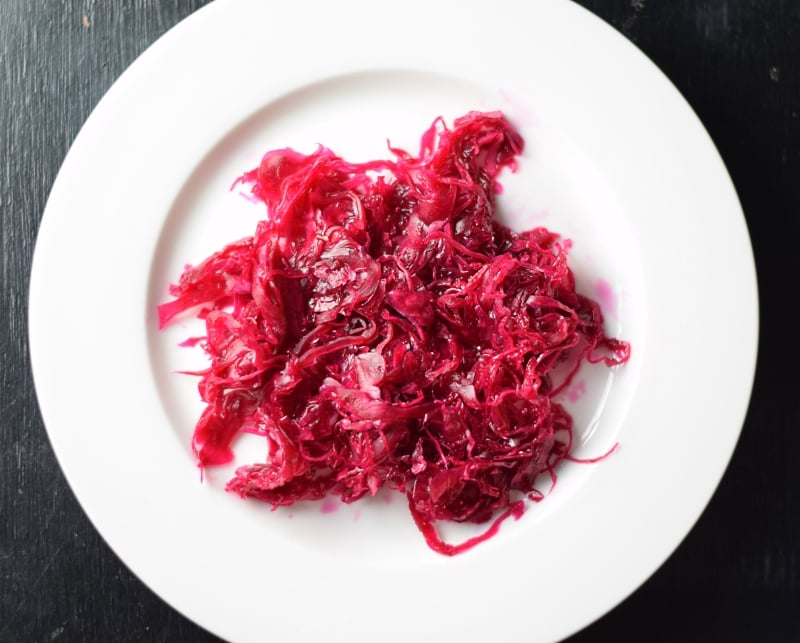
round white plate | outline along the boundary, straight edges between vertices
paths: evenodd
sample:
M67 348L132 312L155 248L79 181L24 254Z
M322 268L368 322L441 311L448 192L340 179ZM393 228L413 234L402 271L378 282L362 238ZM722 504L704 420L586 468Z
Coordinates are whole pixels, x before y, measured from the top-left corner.
M171 30L126 71L95 110L73 145L52 190L39 234L31 278L29 325L33 370L42 413L59 462L87 514L116 553L151 588L186 616L222 637L237 641L557 640L601 616L641 584L677 546L703 510L730 459L747 408L756 355L757 292L749 238L733 186L705 130L673 86L634 46L594 16L566 0L435 3L414 0L385 7L363 0L348 3L218 0ZM632 361L617 370L587 369L566 396L576 419L579 456L598 455L617 442L620 449L599 464L565 464L553 493L485 544L451 559L428 550L400 494L384 494L346 507L320 502L275 511L224 493L225 471L210 471L202 484L188 445L200 405L193 378L173 372L202 364L202 352L177 346L197 329L189 319L159 333L155 313L182 267L251 232L262 210L228 188L270 148L290 146L306 152L319 142L356 161L386 155L386 140L415 151L421 132L440 114L448 120L472 109L502 109L526 138L526 150L517 174L503 176L502 217L517 229L544 224L574 240L572 260L580 288L605 306L609 332L632 342ZM263 444L242 443L239 463L263 455ZM457 540L471 533L468 527L445 528L446 537Z

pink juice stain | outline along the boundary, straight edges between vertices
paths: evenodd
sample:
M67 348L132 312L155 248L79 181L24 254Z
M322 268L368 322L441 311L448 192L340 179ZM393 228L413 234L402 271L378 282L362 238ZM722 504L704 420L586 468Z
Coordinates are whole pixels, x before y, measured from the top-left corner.
M575 403L585 394L587 390L587 386L585 380L581 380L576 383L568 388L566 393L567 399L571 402Z
M501 88L498 92L501 99L505 102L509 109L504 111L512 111L514 115L514 120L517 125L521 127L526 126L534 126L538 124L539 120L536 114L527 104L524 100L516 96L512 92L507 89Z
M604 279L600 278L595 283L595 291L598 302L599 303L604 314L610 314L616 316L617 312L617 298L614 290L610 283Z
M319 511L323 514L329 514L338 511L340 503L337 499L329 498L324 500Z

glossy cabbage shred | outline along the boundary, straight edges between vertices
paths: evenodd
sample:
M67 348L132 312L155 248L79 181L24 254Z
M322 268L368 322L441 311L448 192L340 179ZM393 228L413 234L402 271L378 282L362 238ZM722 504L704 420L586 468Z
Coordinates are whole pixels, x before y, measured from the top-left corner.
M583 360L614 366L628 360L629 344L605 336L599 305L578 292L566 258L570 243L543 227L517 233L494 220L498 176L504 167L514 171L524 141L501 113L470 112L447 127L441 117L423 134L418 155L390 147L392 159L351 164L323 146L307 156L287 148L267 152L259 166L238 179L267 210L252 236L226 246L196 266L188 266L169 292L175 299L158 307L161 327L186 310L205 320L206 334L201 343L211 363L200 375L199 393L207 405L196 426L192 446L201 467L226 463L233 459L232 442L242 432L264 437L266 461L239 467L227 490L279 506L336 495L349 504L384 487L405 493L414 519L432 549L451 556L496 533L502 519L521 516L525 499L541 500L537 479L555 480L554 468L571 453L572 417L553 397L565 388ZM483 535L456 546L442 542L435 528L437 521L492 522Z

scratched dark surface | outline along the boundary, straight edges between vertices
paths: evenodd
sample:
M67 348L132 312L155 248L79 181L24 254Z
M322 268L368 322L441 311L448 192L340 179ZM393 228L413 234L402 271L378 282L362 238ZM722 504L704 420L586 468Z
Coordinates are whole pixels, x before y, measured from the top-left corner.
M598 641L800 641L800 395L796 392L798 350L792 296L800 279L797 244L800 225L800 2L787 0L584 0L580 3L612 24L647 53L677 86L702 119L726 163L739 192L755 249L761 300L760 354L752 402L739 445L722 484L694 529L662 568L624 603L570 640L574 643ZM182 617L146 588L112 553L82 513L55 460L38 411L30 373L26 332L27 284L36 233L50 187L69 146L88 114L123 70L160 34L204 4L203 0L0 0L0 215L2 295L0 331L0 641L210 641L217 640ZM735 301L719 323L737 324Z

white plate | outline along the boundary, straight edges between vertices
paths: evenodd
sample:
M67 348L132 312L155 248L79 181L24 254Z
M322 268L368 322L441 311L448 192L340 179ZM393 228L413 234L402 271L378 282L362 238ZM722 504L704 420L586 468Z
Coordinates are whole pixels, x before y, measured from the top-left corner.
M569 1L432 3L416 0L384 8L364 0L348 4L219 0L178 25L137 60L107 94L80 132L54 185L39 234L31 279L30 335L33 369L42 413L59 462L88 516L121 559L152 589L185 615L221 636L235 641L512 640L546 641L562 638L593 621L628 595L664 561L690 529L712 494L732 453L749 399L756 353L757 297L751 249L741 210L727 173L701 124L671 84L637 49L605 24ZM385 139L414 150L422 130L439 114L449 119L470 109L501 109L518 125L528 144L519 173L504 180L503 215L516 228L544 224L574 239L573 263L582 289L602 300L608 312L609 330L633 343L633 359L611 377L605 370L586 373L587 394L574 406L581 442L578 455L598 454L619 441L619 451L597 465L565 465L553 494L515 523L506 523L497 537L458 558L440 557L425 546L400 496L386 495L329 513L315 504L273 512L222 492L223 475L212 472L202 485L188 446L199 405L192 378L173 374L201 356L176 344L192 331L190 322L158 333L155 310L182 266L251 231L260 210L227 188L271 147L292 146L306 151L318 141L355 160L385 155Z

